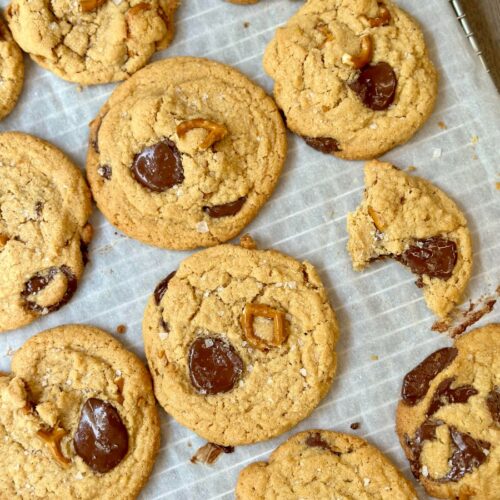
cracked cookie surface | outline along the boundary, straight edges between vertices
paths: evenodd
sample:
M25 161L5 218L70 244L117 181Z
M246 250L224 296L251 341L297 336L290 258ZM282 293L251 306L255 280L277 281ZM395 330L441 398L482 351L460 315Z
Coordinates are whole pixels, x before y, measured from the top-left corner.
M24 76L24 63L22 53L20 49L13 39L11 33L0 15L0 77L1 81L0 90L0 119L2 119L12 111L16 104L20 95L23 86Z
M29 340L13 355L11 375L0 375L0 498L36 498L55 499L68 498L91 499L95 498L114 499L119 491L119 497L125 499L135 498L151 472L159 445L160 427L150 377L140 360L109 335L101 330L83 325L66 325L40 333Z
M345 1L341 0L310 0L285 25L277 30L264 55L264 68L275 82L274 95L279 107L283 109L288 127L297 134L304 137L312 147L345 159L371 159L408 140L425 121L432 111L437 93L437 74L428 56L424 38L417 23L407 14L390 1L364 0Z
M439 498L463 498L487 500L497 499L500 488L499 472L500 454L500 324L491 324L459 337L451 347L441 349L430 355L404 377L402 397L397 410L397 433L414 475L422 484L430 495Z
M280 115L272 99L242 74L226 65L204 59L181 57L163 60L149 65L117 88L92 124L87 164L87 174L97 205L111 223L135 239L164 248L183 249L214 245L236 236L254 217L273 191L284 163L286 152L286 132Z
M123 80L145 65L154 53L167 47L172 39L174 31L174 13L178 5L178 0L13 0L7 9L6 16L13 35L20 47L31 56L34 61L64 79L86 85Z
M348 248L354 269L360 271L375 260L387 257L394 258L407 266L418 276L417 285L423 289L424 297L429 308L438 316L445 317L460 301L472 273L472 251L470 235L464 215L450 198L427 180L404 172L388 163L383 163L375 160L365 164L365 190L362 203L356 210L348 215L347 230L349 235Z
M20 327L31 322L41 315L56 311L70 300L83 273L86 248L92 237L92 228L88 222L91 211L90 192L78 168L57 148L38 138L18 132L0 133L0 272L2 276L0 283L0 332Z
M231 245L220 245L195 254L183 261L175 274L169 276L158 285L145 310L143 329L146 354L155 385L155 394L163 408L178 421L209 441L226 446L254 443L283 433L308 416L327 393L336 369L335 345L338 337L338 328L324 288L314 268L278 252L243 248Z
M270 499L289 500L299 498L306 500L318 500L354 498L358 500L381 499L417 500L417 495L412 486L385 456L379 450L362 439L351 435L322 430L311 430L297 434L278 447L270 456L269 462L254 462L241 471L236 488L236 500L263 500Z

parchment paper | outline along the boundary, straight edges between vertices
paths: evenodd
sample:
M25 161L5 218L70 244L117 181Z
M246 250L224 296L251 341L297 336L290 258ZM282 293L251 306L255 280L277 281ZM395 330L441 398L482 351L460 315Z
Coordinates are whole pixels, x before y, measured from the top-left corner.
M269 453L292 433L314 427L349 432L351 422L362 423L357 433L388 454L408 477L412 477L394 432L394 413L403 375L430 352L451 342L448 337L429 331L435 319L425 306L421 292L414 284L415 277L395 262L375 262L363 274L352 271L346 248L346 214L358 205L363 192L362 163L342 161L312 150L290 133L288 159L277 190L248 230L263 247L274 247L300 259L309 259L318 269L329 290L341 329L338 373L330 392L311 417L288 433L265 443L238 447L232 455L222 455L214 466L192 465L189 460L203 440L162 413L162 448L150 481L141 498L201 499L232 498L238 472L251 461L267 459ZM494 189L500 178L500 100L486 72L473 53L447 0L402 0L398 2L422 23L432 58L440 71L438 106L426 125L409 143L390 152L384 158L403 168L414 164L417 173L436 183L456 200L466 213L474 241L474 273L466 296L474 299L493 290L500 282L500 192ZM7 370L12 352L33 334L50 327L75 322L92 324L108 330L144 359L141 331L142 317L147 298L156 284L189 253L155 249L124 237L95 210L92 219L96 234L90 249L90 261L80 287L70 304L23 329L0 335L0 369ZM236 6L220 0L184 0L177 16L177 34L171 47L156 56L191 55L210 57L237 67L270 92L273 84L262 70L262 53L277 27L302 5L300 1L264 0L253 6ZM83 168L87 144L88 124L116 85L98 86L79 90L77 86L63 81L27 59L26 83L22 98L13 114L0 124L0 130L20 130L40 136L58 145ZM500 321L500 306L480 322ZM127 325L127 332L121 336L114 331L119 324ZM448 128L437 126L442 120Z

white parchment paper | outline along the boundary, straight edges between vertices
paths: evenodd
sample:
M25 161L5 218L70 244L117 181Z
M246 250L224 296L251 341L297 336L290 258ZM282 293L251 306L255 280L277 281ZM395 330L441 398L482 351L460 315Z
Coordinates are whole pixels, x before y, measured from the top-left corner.
M394 432L394 414L403 375L430 352L451 342L447 337L429 331L435 319L425 306L420 290L414 285L415 277L395 262L378 262L362 273L353 273L347 251L346 214L360 202L363 189L362 162L346 162L315 151L290 133L288 159L277 190L248 230L263 247L274 247L300 259L310 260L318 269L329 291L341 327L338 374L328 395L309 419L297 426L291 433L315 427L349 432L351 422L362 423L357 433L388 454L408 477L412 477ZM500 192L494 189L500 178L500 99L490 79L472 51L447 0L400 0L400 4L422 23L432 58L440 72L439 96L436 109L424 128L407 144L383 156L400 167L417 166L416 173L436 183L458 202L468 218L474 245L474 273L466 296L473 299L494 290L500 281ZM188 253L159 250L126 238L95 210L92 219L96 234L89 251L91 259L77 293L66 307L22 329L0 335L0 369L8 371L11 353L36 332L65 323L88 323L108 330L144 359L141 331L142 314L148 297L159 280L175 268ZM177 34L171 47L156 56L191 55L209 57L237 67L270 92L273 82L264 74L261 62L263 52L275 29L302 5L300 1L264 0L253 6L236 6L220 0L184 0L177 16ZM76 85L62 81L26 58L27 72L23 97L12 115L0 124L0 130L22 130L54 142L84 169L89 123L116 85L97 86L79 90ZM239 471L251 461L266 459L274 448L287 439L290 433L260 444L238 447L233 455L223 455L213 467L190 464L190 458L203 441L162 412L162 447L152 476L141 498L201 499L232 498ZM500 319L500 306L479 324ZM128 326L123 336L114 332L119 323ZM437 126L442 120L448 128Z

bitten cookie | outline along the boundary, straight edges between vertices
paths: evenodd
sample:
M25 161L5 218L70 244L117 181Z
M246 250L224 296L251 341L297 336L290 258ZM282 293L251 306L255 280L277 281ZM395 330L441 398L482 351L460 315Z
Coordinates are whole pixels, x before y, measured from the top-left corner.
M336 366L335 346L338 335L337 325L324 288L314 268L307 262L301 263L284 254L229 245L222 245L200 252L184 260L177 271L159 283L145 310L143 329L146 354L153 378L156 397L167 412L178 421L211 442L227 446L254 443L283 433L308 416L326 394L331 384Z
M412 486L385 456L379 450L362 439L351 435L322 430L311 430L297 434L278 447L270 456L269 462L255 462L241 471L236 488L236 499L241 500L291 499L324 500L338 498L345 498L361 500L382 499L417 500L417 495Z
M14 38L23 50L29 54L34 61L64 79L86 85L105 83L124 79L143 67L155 52L168 46L174 34L174 26L173 17L180 0L51 0L13 0L6 11L6 16Z
M0 376L0 498L25 498L134 499L148 479L159 447L160 427L149 373L137 357L123 348L122 344L101 330L83 325L65 325L35 335L16 352L12 360L12 374Z
M39 316L55 311L70 300L83 273L87 246L92 236L92 228L88 221L91 211L90 192L78 168L57 148L38 138L18 132L0 133L0 275L0 332L20 327L31 322Z
M437 74L428 56L423 36L416 22L389 0L355 0L347 2L340 0L310 0L280 29L265 51L264 68L275 82L274 93L276 100L286 117L287 126L315 149L347 159L371 159L408 140L421 126L432 112L437 92Z
M365 190L363 200L355 212L348 214L347 229L349 235L348 248L355 270L362 270L371 262L382 258L391 257L410 268L412 272L418 275L417 286L422 288L427 305L438 317L445 317L460 300L471 275L472 265L472 252L470 235L465 217L453 201L439 189L426 180L406 173L387 163L372 161L365 165Z
M141 241L164 248L183 249L214 245L236 236L254 217L273 191L284 163L286 152L286 132L280 115L272 99L242 74L226 65L204 59L180 57L156 62L143 69L116 90L91 125L90 143L87 161L87 174L96 203L109 221L128 235Z
M397 410L397 432L402 446L410 463L414 475L422 484L430 495L440 498L487 500L497 500L500 489L499 469L500 465L500 324L492 324L473 331L457 339L454 346L438 350L429 356L405 376L402 388L402 397Z
M24 76L24 63L22 53L20 49L13 39L11 33L0 15L0 77L1 81L0 90L0 119L2 119L12 111L16 104L20 95L23 86Z

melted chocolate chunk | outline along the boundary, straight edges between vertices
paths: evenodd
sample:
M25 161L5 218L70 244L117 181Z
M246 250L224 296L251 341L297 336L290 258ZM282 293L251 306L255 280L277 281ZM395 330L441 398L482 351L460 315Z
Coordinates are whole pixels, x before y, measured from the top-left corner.
M496 386L488 395L486 401L487 406L491 414L493 421L498 425L500 425L500 387Z
M373 110L385 110L393 103L396 91L397 81L395 73L390 65L384 61L373 65L369 65L362 68L356 80L348 84L348 85L359 97L365 106Z
M221 338L211 337L205 337L203 338L197 338L191 345L188 356L188 360L191 383L198 393L203 394L215 394L228 392L233 388L239 379L243 371L243 361L231 344Z
M306 144L315 149L323 153L328 154L332 154L336 152L340 151L339 144L335 139L326 137L321 137L315 138L311 137L303 136L304 141L305 140Z
M444 422L431 420L427 419L417 430L414 439L410 439L408 435L405 435L406 446L408 446L410 454L409 460L411 469L414 476L417 480L420 476L420 471L421 467L420 462L420 457L424 441L429 440L434 440L436 437L436 429Z
M455 482L459 481L465 474L470 472L484 463L489 453L490 443L481 440L477 440L468 434L459 432L456 428L450 426L450 435L455 449L450 460L450 464L451 468L445 476L438 481L442 482L446 482L450 481Z
M40 201L37 201L35 205L35 213L38 219L42 216L44 204Z
M165 333L169 333L170 331L170 327L168 323L162 318L160 318L160 325L162 329Z
M306 445L310 447L318 447L328 451L340 457L341 453L332 449L330 445L324 440L322 438L320 432L311 432L308 436L305 442Z
M71 299L77 288L77 279L69 267L64 265L59 268L52 267L38 273L25 282L21 295L24 299L24 306L29 310L40 313L45 312L49 313L57 310L67 303ZM47 306L40 306L30 297L45 289L60 271L66 276L67 282L66 290L60 301L55 304Z
M107 180L110 180L112 176L112 170L110 166L108 165L101 165L103 166L99 166L97 170L98 175L102 177Z
M441 349L435 352L430 355L406 375L403 382L402 391L402 398L406 405L412 406L419 402L427 393L431 381L454 360L458 353L456 348L451 347Z
M466 403L471 396L478 394L478 392L472 385L465 385L454 388L450 385L455 381L455 377L444 379L440 384L439 384L432 398L427 412L427 416L430 416L437 412L441 407L449 404L460 403Z
M234 201L224 204L212 206L204 206L203 211L213 218L219 218L228 216L232 216L236 214L240 211L246 200L246 196L244 196Z
M128 452L128 433L117 410L109 403L97 398L90 398L85 403L82 408L79 424L74 436L74 447L76 452L88 466L97 472L104 473L109 471L118 465Z
M413 273L420 275L427 275L432 278L438 278L446 280L450 278L457 261L457 248L455 242L439 237L433 237L425 240L418 240L401 255L394 257L399 261L410 268Z
M162 299L168 288L169 283L176 273L176 271L173 271L157 285L154 291L154 294L155 302L157 306L159 305Z
M82 261L84 265L85 266L89 261L89 257L88 244L86 244L82 239L80 242L80 249L82 256Z
M171 188L175 185L182 183L184 179L184 171L181 159L181 155L175 144L168 139L163 139L162 141L146 148L136 155L131 168L132 174L136 181L147 188L153 191L161 192Z

